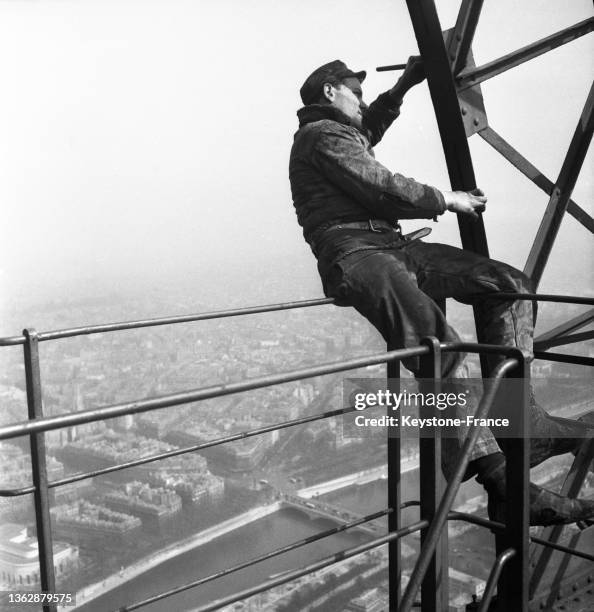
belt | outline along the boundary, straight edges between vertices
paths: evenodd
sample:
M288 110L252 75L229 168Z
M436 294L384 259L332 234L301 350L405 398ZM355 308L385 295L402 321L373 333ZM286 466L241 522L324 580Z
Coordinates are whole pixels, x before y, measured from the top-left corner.
M322 229L325 231L336 229L358 229L376 232L391 231L400 233L401 229L399 223L395 226L384 220L370 219L366 221L359 221L349 222L331 225Z
M325 227L320 228L313 233L311 245L313 251L317 258L317 254L316 242L322 235L328 231L338 229L356 229L382 233L394 232L400 235L405 242L410 243L418 240L430 234L432 230L426 227L412 232L405 235L401 234L401 228L399 224L395 226L384 220L379 220L371 219L366 221L358 221L335 224Z
M404 235L401 232L401 228L399 224L395 226L384 220L370 220L366 221L359 221L337 224L326 227L321 230L320 234L335 229L357 229L382 233L387 232L395 232L401 235L403 239L409 242L418 240L430 234L432 230L426 227Z

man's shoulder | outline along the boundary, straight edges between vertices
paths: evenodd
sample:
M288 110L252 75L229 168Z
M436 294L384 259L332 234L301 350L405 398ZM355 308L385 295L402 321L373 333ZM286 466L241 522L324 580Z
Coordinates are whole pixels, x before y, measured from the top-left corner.
M331 119L324 118L319 120L307 123L299 128L295 135L294 146L308 146L312 147L323 146L325 142L333 141L337 137L349 139L360 144L365 144L363 135L355 128Z
M358 130L352 126L327 118L323 118L316 121L310 122L300 127L297 133L317 135L332 134L344 134L356 136L360 134Z

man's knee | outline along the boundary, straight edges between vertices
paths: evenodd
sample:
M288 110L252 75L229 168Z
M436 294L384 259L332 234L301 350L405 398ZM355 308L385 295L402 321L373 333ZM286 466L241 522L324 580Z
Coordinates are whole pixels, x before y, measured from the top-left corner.
M523 272L514 268L510 268L511 272L510 276L514 285L515 291L519 293L534 293L536 289L535 284L532 279Z
M523 272L505 263L494 260L491 260L491 264L489 276L492 276L491 281L497 285L500 291L519 293L532 293L535 288L533 281Z

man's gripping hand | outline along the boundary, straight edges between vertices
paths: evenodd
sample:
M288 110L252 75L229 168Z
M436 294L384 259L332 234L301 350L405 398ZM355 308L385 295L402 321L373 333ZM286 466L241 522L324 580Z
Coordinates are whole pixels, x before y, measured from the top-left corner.
M423 61L420 56L410 56L403 73L397 82L390 91L390 95L395 99L401 99L407 91L416 85L422 82L426 77Z
M468 215L476 219L480 218L478 213L485 211L487 199L482 190L477 189L467 192L463 191L444 191L443 194L447 210L457 213Z

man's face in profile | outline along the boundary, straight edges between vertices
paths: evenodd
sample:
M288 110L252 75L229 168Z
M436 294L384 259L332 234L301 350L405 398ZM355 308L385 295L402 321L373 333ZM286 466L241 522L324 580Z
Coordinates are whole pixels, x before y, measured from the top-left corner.
M361 98L363 97L361 83L356 77L347 77L338 88L333 87L334 98L330 103L337 108L349 118L353 126L359 128L362 126L363 112L367 107Z

